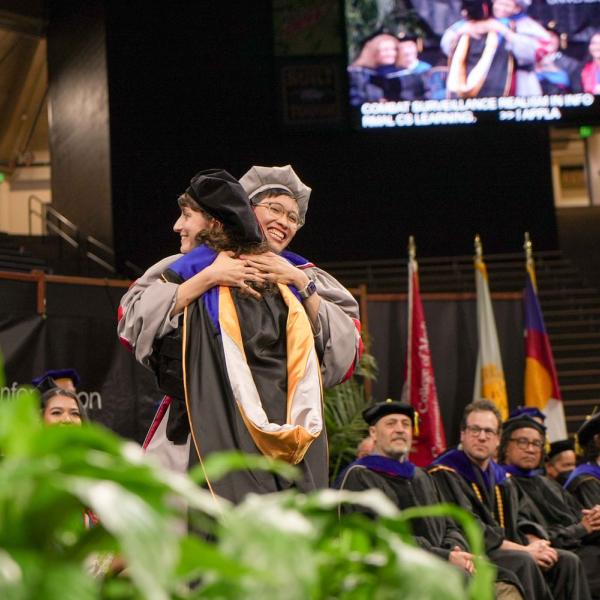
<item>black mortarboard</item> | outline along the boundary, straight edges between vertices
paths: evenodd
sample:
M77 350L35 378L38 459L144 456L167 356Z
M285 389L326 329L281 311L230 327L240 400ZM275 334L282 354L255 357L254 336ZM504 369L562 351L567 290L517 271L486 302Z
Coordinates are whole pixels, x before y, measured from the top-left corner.
M574 446L572 440L567 439L556 441L551 443L549 451L547 455L548 459L550 459L557 455L561 453L569 450L574 451Z
M577 433L577 439L579 446L583 448L592 438L595 434L600 433L600 412L596 414L587 418L584 422L579 429Z
M514 430L522 428L532 428L536 430L545 438L546 427L525 413L517 416L510 418L503 423L502 428L502 436L506 437Z
M367 423L369 425L374 425L378 420L387 415L392 414L403 414L409 417L415 425L415 411L413 407L406 403L388 399L385 401L376 403L364 410L362 414L363 418Z
M539 418L544 422L546 418L546 415L536 407L527 407L519 406L509 414L509 419L516 418L522 416L528 416L533 419L534 418Z
M81 378L75 369L71 368L65 368L63 369L59 369L49 370L32 380L32 384L42 393L57 387L64 387L62 380L70 380L75 388L79 385Z
M262 233L249 201L248 196L239 182L225 170L217 169L211 169L199 172L191 179L190 184L186 191L198 204L205 211L223 224L225 230L230 233L238 240L250 243L260 243L263 239Z
M568 32L564 31L559 27L558 23L554 20L549 20L545 25L546 30L553 33L558 37L561 49L566 49L568 44Z

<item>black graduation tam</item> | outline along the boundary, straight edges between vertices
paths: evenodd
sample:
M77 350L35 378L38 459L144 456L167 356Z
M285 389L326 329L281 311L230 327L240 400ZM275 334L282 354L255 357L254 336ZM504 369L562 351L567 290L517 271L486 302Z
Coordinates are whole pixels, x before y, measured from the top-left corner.
M548 459L551 459L555 456L561 453L569 450L574 451L574 445L572 441L567 439L556 441L551 443L549 451L547 455Z
M505 439L509 434L517 429L524 428L531 428L537 430L545 438L546 427L526 414L523 414L509 419L502 424L502 435Z
M596 414L586 419L586 420L579 429L577 433L577 439L580 446L584 448L594 435L600 433L600 412Z
M539 418L544 422L547 416L540 410L536 407L527 407L519 406L509 414L509 419L510 419L522 416L528 416L533 419L534 418Z
M413 407L406 403L387 399L386 401L376 403L363 411L362 416L368 425L373 425L381 418L390 414L403 414L409 417L414 425L415 419L415 411Z
M263 239L260 227L252 209L247 195L240 183L227 171L219 169L211 169L198 172L191 180L190 185L186 191L198 204L203 210L222 223L226 232L231 234L238 240L250 243L260 243Z
M75 388L80 384L81 378L75 369L71 368L65 368L63 369L59 369L49 370L32 380L32 384L42 393L57 387L64 387L64 382L61 380L70 380L72 384Z

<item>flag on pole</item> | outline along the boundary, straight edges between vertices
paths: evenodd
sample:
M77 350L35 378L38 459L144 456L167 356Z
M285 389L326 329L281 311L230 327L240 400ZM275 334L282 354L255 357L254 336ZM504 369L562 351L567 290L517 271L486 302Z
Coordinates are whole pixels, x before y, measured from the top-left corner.
M440 454L446 450L446 443L439 405L424 313L419 287L418 266L415 256L414 240L412 235L409 240L408 285L408 338L403 399L417 411L419 416L419 432L415 432L411 459L417 466L426 467Z
M566 439L567 433L564 412L553 355L537 294L537 286L531 241L527 232L525 236L526 268L527 275L524 293L525 363L525 375L524 394L525 406L539 408L546 416L545 424L547 428L547 436L550 442Z
M504 422L508 417L508 401L496 326L489 288L487 269L483 259L481 242L479 236L475 237L475 256L474 260L477 304L477 318L479 345L473 399L486 398L492 401L498 408Z

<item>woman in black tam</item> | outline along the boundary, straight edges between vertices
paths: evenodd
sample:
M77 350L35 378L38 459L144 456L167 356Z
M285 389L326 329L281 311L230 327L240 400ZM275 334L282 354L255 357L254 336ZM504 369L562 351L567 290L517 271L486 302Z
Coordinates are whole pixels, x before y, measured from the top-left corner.
M194 243L187 247L191 230L181 229L183 256L159 263L143 276L151 283L143 287L137 284L123 297L119 333L136 351L136 355L157 373L160 388L168 395L159 409L145 444L149 452L159 454L165 463L177 469L187 468L215 451L233 449L275 457L300 466L303 478L295 485L303 491L327 485L327 459L318 360L310 322L296 289L284 284L264 285L264 278L255 268L236 258L241 253L248 255L263 251L263 237L245 192L238 182L223 170L197 173L185 194L213 221L194 235ZM212 493L237 502L248 492L267 493L291 487L292 483L268 473L241 471L208 485ZM164 309L163 286L170 288L169 314L161 319L177 323L167 331L160 331L161 314L152 315L152 304ZM153 331L152 347L139 350ZM152 287L160 298L156 300L147 294ZM144 334L144 320L148 321L151 332ZM155 274L161 267L160 281Z

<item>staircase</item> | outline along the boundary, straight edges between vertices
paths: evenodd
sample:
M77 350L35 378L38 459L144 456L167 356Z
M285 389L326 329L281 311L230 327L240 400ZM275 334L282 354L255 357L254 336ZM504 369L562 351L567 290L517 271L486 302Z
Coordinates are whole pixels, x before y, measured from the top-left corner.
M35 256L28 252L23 245L18 242L14 237L0 231L0 271L7 271L28 272L34 270L39 270L49 272L50 270L45 260Z
M535 253L538 294L554 354L569 434L574 434L586 417L600 401L600 290L586 284L578 269L559 250ZM369 293L401 293L407 291L407 260L386 260L345 263L324 263L319 265L350 288L366 283ZM472 256L418 259L421 293L475 293L475 288ZM518 254L485 255L491 292L521 292L525 284L524 255Z

